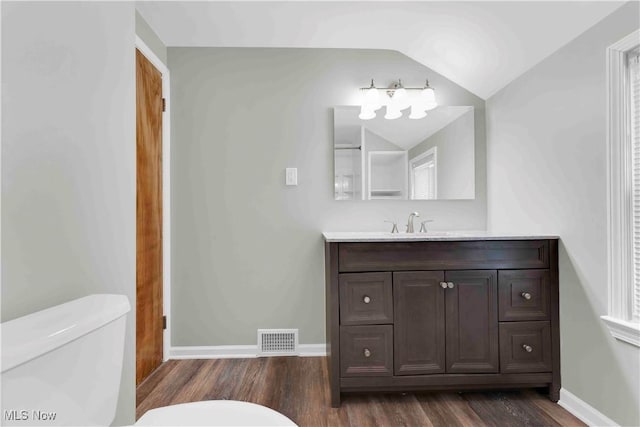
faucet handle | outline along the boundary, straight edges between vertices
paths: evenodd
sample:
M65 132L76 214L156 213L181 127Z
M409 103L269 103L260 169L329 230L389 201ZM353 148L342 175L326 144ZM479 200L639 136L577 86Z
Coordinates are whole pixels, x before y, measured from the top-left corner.
M392 234L396 234L399 233L397 226L397 221L385 220L384 222L390 223L392 224L392 228L391 232Z
M425 224L430 222L434 222L434 220L423 220L425 221L421 221L420 233L426 233L428 232Z

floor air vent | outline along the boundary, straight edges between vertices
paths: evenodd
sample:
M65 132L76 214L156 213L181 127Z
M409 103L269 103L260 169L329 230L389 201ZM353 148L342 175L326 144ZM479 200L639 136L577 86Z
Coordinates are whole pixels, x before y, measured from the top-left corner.
M258 341L258 356L286 356L298 355L298 329L259 329L257 337Z

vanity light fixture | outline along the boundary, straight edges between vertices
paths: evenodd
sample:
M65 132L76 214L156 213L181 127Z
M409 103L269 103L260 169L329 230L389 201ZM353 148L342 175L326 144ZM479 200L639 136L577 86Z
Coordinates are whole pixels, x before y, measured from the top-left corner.
M409 117L411 119L419 119L423 118L427 116L427 112L423 109L414 105L412 105Z
M371 86L368 88L362 88L363 94L363 98L362 102L361 111L358 117L363 120L368 120L372 119L376 117L375 111L381 108L380 98L378 90L375 86L373 79L371 81Z
M383 118L391 120L396 119L402 116L401 107L396 103L391 102L387 105L385 117ZM375 118L375 114L374 112L374 116Z
M391 120L396 119L402 116L402 110L411 107L410 119L420 119L426 117L428 111L437 107L437 103L434 90L429 84L428 79L423 87L404 87L400 79L396 82L392 83L388 88L377 88L372 78L370 87L360 88L363 93L362 99L361 110L359 118L363 120L369 120L376 117L376 111L380 109L384 103L386 110L385 118ZM387 97L381 96L380 91L386 93ZM408 91L420 91L411 95Z

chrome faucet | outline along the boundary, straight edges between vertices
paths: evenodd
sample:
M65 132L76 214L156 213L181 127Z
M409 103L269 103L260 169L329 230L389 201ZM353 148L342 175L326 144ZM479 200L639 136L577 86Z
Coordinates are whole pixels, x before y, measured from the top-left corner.
M414 229L413 221L414 217L419 217L419 213L418 212L414 212L409 215L408 222L406 228L406 233L413 233L415 232Z

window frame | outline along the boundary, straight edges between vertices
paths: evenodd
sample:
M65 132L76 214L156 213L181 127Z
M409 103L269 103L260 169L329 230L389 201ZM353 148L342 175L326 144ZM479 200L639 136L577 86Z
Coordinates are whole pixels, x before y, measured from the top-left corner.
M608 315L601 317L611 333L617 339L640 347L640 322L632 321L633 288L634 284L633 271L633 225L632 202L628 196L633 182L631 168L632 147L631 134L628 124L630 119L630 92L627 61L627 54L640 45L640 30L637 30L607 48L607 79L608 85L607 124L607 256L609 298L608 307Z
M437 199L437 146L434 146L422 153L410 159L408 168L409 172L410 184L410 190L409 195L412 200L433 200ZM434 190L433 191L433 198L429 199L415 199L415 183L414 168L414 164L425 158L432 155L434 164L433 171L434 176L433 183Z

